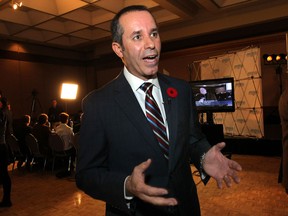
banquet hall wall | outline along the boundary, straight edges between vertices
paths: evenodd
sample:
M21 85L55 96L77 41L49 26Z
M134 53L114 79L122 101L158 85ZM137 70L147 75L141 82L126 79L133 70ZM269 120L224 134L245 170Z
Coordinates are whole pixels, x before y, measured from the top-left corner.
M14 118L20 118L22 115L31 113L35 116L42 112L47 112L52 98L58 99L60 104L67 108L68 113L73 114L81 110L81 101L84 96L93 89L101 87L118 75L122 68L122 62L112 53L108 53L102 56L93 57L93 52L82 52L34 45L1 40L0 45L0 88L3 93L9 100L12 107ZM280 33L271 35L249 38L238 40L206 45L197 47L189 47L180 50L166 51L162 52L160 63L160 72L170 73L169 75L190 81L191 75L187 66L195 61L226 53L235 50L242 49L248 46L255 46L260 47L261 52L261 56L265 53L286 53L286 48L285 33ZM283 72L281 78L275 71L275 66L265 66L261 57L261 63L263 94L264 122L266 137L270 139L280 139L280 125L277 106L280 95L280 79L286 80L286 64L283 68ZM70 82L79 84L79 89L76 100L71 101L67 101L60 99L61 84L64 82ZM32 108L33 99L36 100L36 111L32 113ZM37 92L36 98L31 92ZM285 88L285 83L283 80L283 88ZM161 47L166 47L164 43Z

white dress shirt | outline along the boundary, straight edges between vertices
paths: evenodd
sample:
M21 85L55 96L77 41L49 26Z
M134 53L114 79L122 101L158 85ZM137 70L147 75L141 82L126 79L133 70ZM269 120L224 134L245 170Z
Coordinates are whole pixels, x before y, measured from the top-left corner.
M145 104L145 99L146 95L144 91L140 89L140 86L145 82L149 82L153 84L152 94L160 110L165 126L167 130L167 136L169 140L168 122L167 124L167 122L163 99L158 79L156 76L156 78L145 81L135 76L128 71L126 67L124 67L124 75L132 89L142 109L146 117Z
M158 78L150 79L146 81L144 81L141 79L130 73L124 65L124 75L132 89L134 94L137 98L138 102L142 109L145 116L146 116L145 103L145 99L146 95L144 91L140 89L140 86L145 82L149 82L153 84L152 94L158 105L167 130L167 136L169 140L169 137L168 126L167 122L163 99L159 83ZM127 176L124 182L124 196L127 201L127 205L130 209L130 205L129 200L133 199L133 196L127 196L126 193L126 189L125 187L127 179L130 176Z
M74 137L73 129L66 124L62 123L59 124L61 125L59 125L55 128L55 132L63 139L64 143L65 147L64 145L64 150L68 150L72 148L73 148L73 135Z

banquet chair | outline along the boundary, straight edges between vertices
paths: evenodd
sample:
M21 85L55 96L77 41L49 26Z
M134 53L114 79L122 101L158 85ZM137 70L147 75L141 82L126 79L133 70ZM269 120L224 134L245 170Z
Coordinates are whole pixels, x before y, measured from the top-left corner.
M26 163L27 162L27 158L23 155L20 149L20 146L18 140L13 134L9 134L6 139L6 142L9 149L12 155L12 164L13 162L12 168L12 172L14 169L16 161L20 161L18 160L20 159Z
M43 171L45 171L46 166L48 158L49 157L41 153L39 149L39 145L38 141L34 135L30 133L25 136L26 145L28 146L28 147L30 151L31 157L32 155L31 166L31 171L34 164L35 164L35 160L39 159L43 159L44 162L43 167Z
M75 161L74 159L75 166L76 168L78 154L79 148L80 147L79 144L79 140L80 132L78 132L74 134L73 140L73 144L75 151Z
M73 145L76 151L76 155L78 153L79 149L79 139L80 133L78 132L79 133L75 133L73 139Z
M72 157L73 156L66 151L65 152L64 146L64 142L62 138L56 133L51 133L49 136L49 146L51 147L52 151L52 159L53 157L52 166L52 172L54 172L55 164L56 159L64 159L68 158L69 162L68 163L68 169L66 170L70 171L70 168Z

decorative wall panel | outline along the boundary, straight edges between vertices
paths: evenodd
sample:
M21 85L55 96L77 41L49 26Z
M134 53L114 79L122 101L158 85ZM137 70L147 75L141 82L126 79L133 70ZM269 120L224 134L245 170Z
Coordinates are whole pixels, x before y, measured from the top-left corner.
M263 109L262 88L262 83L260 57L260 48L256 47L249 47L242 50L237 51L214 57L193 63L193 68L196 72L196 78L201 80L222 78L227 77L234 77L235 99L235 112L231 113L213 113L214 123L223 125L225 135L251 137L260 138L264 137ZM205 122L205 115L204 120Z

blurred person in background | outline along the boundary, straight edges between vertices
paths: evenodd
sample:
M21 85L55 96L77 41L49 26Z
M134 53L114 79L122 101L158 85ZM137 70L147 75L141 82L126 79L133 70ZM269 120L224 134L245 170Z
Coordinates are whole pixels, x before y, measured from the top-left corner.
M64 110L63 109L58 103L56 99L52 99L51 101L51 105L48 110L48 120L51 124L51 129L55 129L56 126L60 124L60 120L59 118L60 112L61 114Z
M0 179L2 183L3 189L3 197L1 202L0 203L0 208L5 207L11 207L12 205L11 198L10 193L11 195L11 180L8 171L8 166L10 162L9 157L8 147L6 144L6 137L5 139L8 122L7 105L7 101L5 98L1 98L0 101Z

